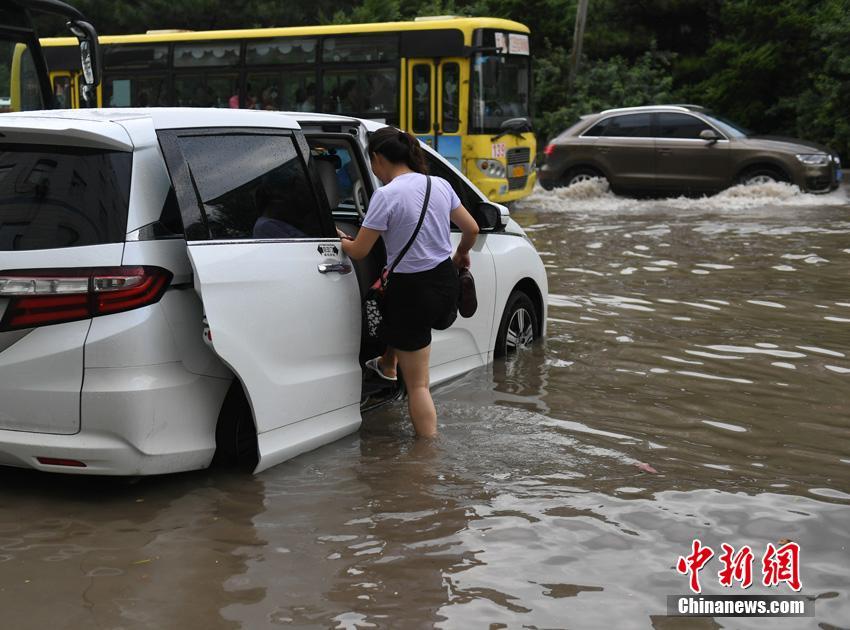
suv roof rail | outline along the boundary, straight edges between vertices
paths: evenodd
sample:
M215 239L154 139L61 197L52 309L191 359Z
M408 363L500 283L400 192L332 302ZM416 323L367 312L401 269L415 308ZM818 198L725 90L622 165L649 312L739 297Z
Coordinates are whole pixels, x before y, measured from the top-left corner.
M600 114L605 114L617 112L640 112L661 110L686 112L691 111L705 111L704 107L698 105L688 104L661 104L657 105L652 105L629 107L613 108L602 111Z

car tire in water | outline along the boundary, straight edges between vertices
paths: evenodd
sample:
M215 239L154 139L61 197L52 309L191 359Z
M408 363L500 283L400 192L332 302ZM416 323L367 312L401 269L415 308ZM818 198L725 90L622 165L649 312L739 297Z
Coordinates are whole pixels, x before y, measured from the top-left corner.
M766 166L758 166L750 168L740 174L738 178L738 183L742 185L756 185L790 181L784 173L773 167L765 165Z
M256 429L248 401L245 395L240 382L235 378L224 400L216 428L216 449L213 461L213 465L229 468L234 468L248 472L254 471L259 460Z
M568 187L584 181L588 181L594 179L598 179L604 182L607 182L607 178L600 172L590 167L577 167L567 172L564 178L563 185Z
M540 335L540 328L535 306L526 293L517 290L512 292L507 302L498 331L494 353L495 357L510 356L515 354L518 349L530 346Z

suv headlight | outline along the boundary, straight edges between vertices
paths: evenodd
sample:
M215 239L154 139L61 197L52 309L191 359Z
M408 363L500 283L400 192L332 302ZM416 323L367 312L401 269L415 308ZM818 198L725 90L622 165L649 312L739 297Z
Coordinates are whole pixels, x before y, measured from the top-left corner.
M797 154L796 157L803 164L811 166L821 166L829 164L830 159L829 155L822 153L816 153L814 154Z
M476 161L477 167L485 174L493 178L504 178L506 174L505 166L496 160L490 159L480 159Z

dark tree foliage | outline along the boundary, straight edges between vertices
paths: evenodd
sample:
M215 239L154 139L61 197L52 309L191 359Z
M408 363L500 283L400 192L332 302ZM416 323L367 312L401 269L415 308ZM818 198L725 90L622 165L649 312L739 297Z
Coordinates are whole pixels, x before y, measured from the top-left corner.
M207 29L402 20L422 15L470 15L506 17L531 27L535 86L535 125L543 141L573 122L578 115L609 107L667 102L692 102L706 105L758 132L801 135L830 145L850 159L850 0L590 0L581 69L574 87L567 86L577 0L316 0L306 3L271 0L148 0L120 2L113 0L71 0L94 20L101 33L128 33L167 28ZM62 33L62 24L44 24L45 32Z

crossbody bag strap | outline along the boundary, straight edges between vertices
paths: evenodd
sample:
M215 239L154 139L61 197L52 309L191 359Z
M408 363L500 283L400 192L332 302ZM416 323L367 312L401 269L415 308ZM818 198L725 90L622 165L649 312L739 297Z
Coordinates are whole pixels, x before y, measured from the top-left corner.
M424 201L421 213L417 224L409 240L394 261L387 275L391 274L412 245L424 221L428 207L431 190L431 177L426 175L426 189Z

